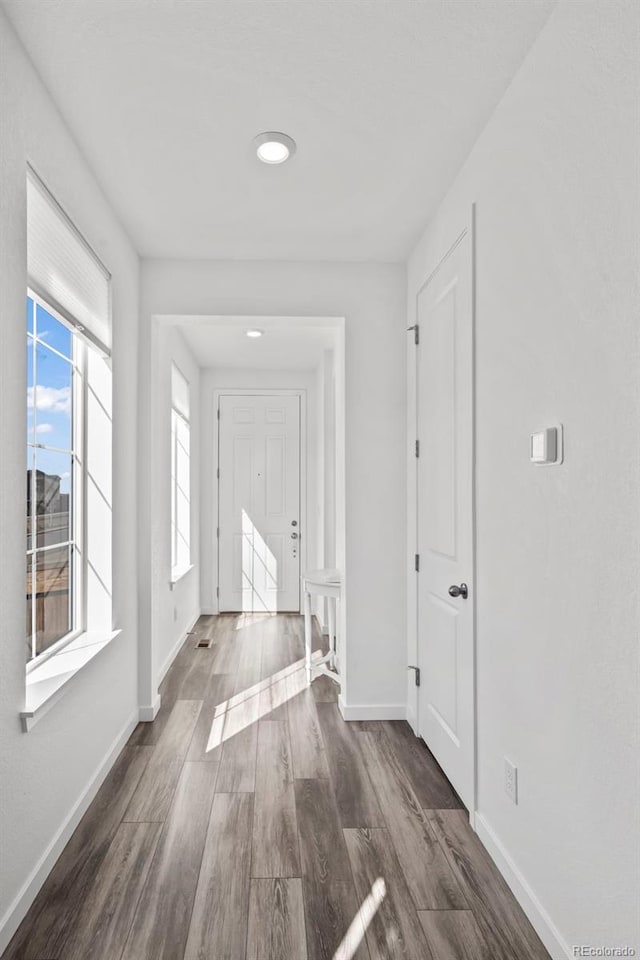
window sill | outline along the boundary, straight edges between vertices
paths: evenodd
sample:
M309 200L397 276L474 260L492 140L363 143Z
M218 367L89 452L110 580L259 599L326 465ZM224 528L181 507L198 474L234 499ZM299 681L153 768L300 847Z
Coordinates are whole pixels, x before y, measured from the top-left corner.
M172 571L171 576L169 582L171 588L188 574L194 568L195 564L190 564L189 566Z
M81 672L83 667L92 660L121 633L121 629L107 633L95 632L81 634L41 664L36 666L26 676L25 708L20 714L23 731L28 733L32 728L62 696L71 681Z

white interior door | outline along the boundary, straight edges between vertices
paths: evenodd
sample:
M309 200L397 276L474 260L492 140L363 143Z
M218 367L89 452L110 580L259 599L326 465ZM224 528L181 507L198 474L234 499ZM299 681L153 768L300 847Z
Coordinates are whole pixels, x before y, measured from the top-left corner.
M473 477L473 320L472 297L472 235L466 231L421 289L417 302L419 341L417 360L418 428L420 447L418 466L418 654L422 681L418 693L418 732L427 743L466 806L473 811L475 752L474 664Z
M300 398L292 395L221 395L219 403L219 611L278 612L299 612L300 544Z

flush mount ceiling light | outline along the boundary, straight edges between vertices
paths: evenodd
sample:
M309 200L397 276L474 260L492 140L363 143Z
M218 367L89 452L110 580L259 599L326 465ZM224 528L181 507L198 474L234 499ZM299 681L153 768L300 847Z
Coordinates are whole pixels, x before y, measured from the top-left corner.
M273 165L283 163L295 154L296 148L296 143L292 138L283 133L270 131L259 134L254 139L258 158L264 163Z
M246 332L246 336L250 338L259 338L263 336L263 331L259 329L251 329Z

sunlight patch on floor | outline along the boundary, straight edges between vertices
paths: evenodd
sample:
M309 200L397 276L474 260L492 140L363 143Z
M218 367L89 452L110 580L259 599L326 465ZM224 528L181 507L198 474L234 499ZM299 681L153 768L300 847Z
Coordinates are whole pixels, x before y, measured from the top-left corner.
M350 925L343 939L334 954L333 960L352 960L356 953L363 939L370 924L386 895L386 886L383 878L379 877L373 884L370 892L363 902Z
M216 706L207 743L206 752L210 752L246 728L302 692L307 687L305 664L305 659L301 658L283 669L251 686ZM318 650L312 653L312 662L322 657L322 651Z

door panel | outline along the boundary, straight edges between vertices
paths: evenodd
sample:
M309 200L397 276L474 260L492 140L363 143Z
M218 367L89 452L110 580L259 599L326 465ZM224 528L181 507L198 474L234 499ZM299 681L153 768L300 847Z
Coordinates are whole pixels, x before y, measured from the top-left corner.
M219 399L219 611L278 612L299 612L300 537L300 397L290 396L224 396Z
M253 514L254 508L254 491L253 442L251 437L235 436L233 440L233 461L230 479L232 483L233 506L234 512L241 512L243 508Z
M430 684L429 708L435 715L437 721L446 726L450 734L457 737L458 722L457 701L457 654L458 650L457 623L458 613L451 604L444 601L439 597L432 594L426 599L429 607L425 614L431 626L431 639L429 647L430 660L428 670L428 677L438 677L438 683Z
M473 808L475 771L473 502L473 366L472 233L466 230L421 290L417 302L417 321L420 331L417 366L418 430L422 450L418 463L418 547L421 568L418 577L418 655L422 679L418 700L418 732L426 741L466 806ZM468 598L449 596L449 586L468 584Z
M267 516L281 516L285 513L286 481L285 463L286 459L286 439L282 437L275 437L271 436L266 439L265 506L265 512Z
M456 494L455 483L456 461L456 365L455 360L456 338L456 284L452 283L427 307L423 333L424 373L420 384L424 394L424 431L428 468L424 472L425 548L453 558L456 554Z

